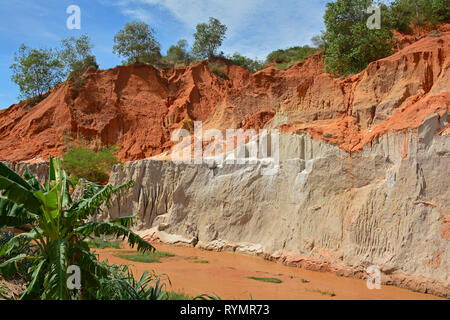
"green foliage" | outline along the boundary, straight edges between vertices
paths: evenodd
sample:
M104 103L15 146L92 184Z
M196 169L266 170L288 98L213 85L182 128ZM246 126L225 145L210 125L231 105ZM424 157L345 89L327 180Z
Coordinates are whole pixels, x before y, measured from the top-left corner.
M421 34L421 30L425 27L428 22L435 26L439 21L450 22L450 0L394 0L390 6L390 17L393 28L404 33L412 33L411 25L413 25L417 28L419 37Z
M450 0L432 0L431 6L432 10L433 18L437 20L437 21L441 21L449 23L450 21Z
M95 299L98 300L154 300L168 300L169 296L164 290L166 285L166 280L170 282L165 275L158 275L145 271L139 280L135 280L133 274L129 271L129 267L125 265L113 265L109 266L106 266L108 270L108 275L99 280L100 284L98 289L95 293Z
M318 50L315 48L313 48L307 45L303 46L298 46L289 48L284 50L282 49L274 51L269 54L266 59L266 64L269 64L275 62L279 69L286 69L296 64L305 60L309 56L316 52Z
M179 300L183 301L192 300L195 298L183 292L166 292L166 299L174 301Z
M99 262L88 246L87 240L93 232L95 236L108 235L126 237L132 248L135 244L140 252L155 251L154 247L128 229L132 218L128 217L108 222L84 222L89 218L101 211L102 205L111 205L112 197L132 187L132 182L116 187L108 185L104 187L90 182L85 183L83 194L76 201L72 201L69 189L74 187L74 183L62 168L61 159L50 158L49 179L44 185L40 185L35 177L27 170L24 176L26 180L0 162L0 189L3 193L0 199L0 227L18 227L27 221L33 229L29 232L20 234L12 238L0 248L0 258L8 258L0 266L0 271L7 280L17 274L26 263L30 263L27 279L29 283L21 299L92 299L97 297L97 291L101 288L102 280L109 277L110 271L106 265ZM67 285L67 268L70 264L80 267L82 285L81 290L68 290ZM27 245L39 246L39 251L34 253L24 253L20 251Z
M229 59L233 64L244 67L252 73L255 73L263 69L265 65L263 64L265 63L256 59L252 59L244 56L238 53L234 53L233 56L229 57Z
M14 237L14 234L5 229L6 230L0 230L0 247L1 247L8 242Z
M62 48L60 52L60 58L64 65L65 71L65 76L72 78L77 86L80 86L82 82L81 75L87 70L91 68L97 70L98 66L95 56L92 55L92 50L93 46L90 41L89 37L84 33L79 39L72 37L62 40L61 44Z
M256 277L249 277L249 279L265 282L274 283L278 284L283 282L280 279L276 278L272 278Z
M366 12L367 8L372 4L372 0L336 0L335 2L327 3L327 9L324 17L326 28L326 40L327 46L325 56L326 71L336 75L346 75L360 72L372 61L386 57L392 53L393 39L389 24L382 23L381 29L377 29L369 30L366 25L369 16ZM381 10L382 17L387 11L387 7L382 5Z
M176 255L175 254L168 252L156 251L154 252L148 252L144 254L139 253L135 254L119 254L117 255L119 258L135 262L150 263L161 263L160 259L162 258L173 257Z
M212 58L216 56L218 48L222 45L222 43L225 38L227 27L224 25L217 19L210 17L209 19L209 23L201 23L196 26L196 32L194 35L195 41L193 46L192 51L195 55L203 59L208 59Z
M186 40L179 40L177 44L178 45L172 45L167 52L167 54L166 59L167 59L175 65L179 64L184 65L189 65L193 59L188 51L188 44Z
M31 263L27 275L29 283L21 299L81 299L91 299L96 297L95 289L100 287L100 280L108 276L109 271L105 264L100 263L90 249L86 241L92 232L97 236L102 234L126 237L131 246L137 245L140 252L153 251L154 247L126 228L130 226L131 217L122 218L108 222L98 222L85 223L86 219L98 213L103 205L109 205L113 196L131 187L131 182L117 187L107 186L103 187L87 181L80 199L73 202L69 190L75 185L62 168L61 160L50 158L49 181L43 185L37 184L37 179L27 170L24 176L27 181L0 162L0 191L3 191L0 201L0 227L17 227L26 222L33 226L29 233L23 233L12 238L0 248L0 258L8 258L0 266L0 271L7 280L17 274L26 263ZM80 266L82 286L80 291L72 291L67 288L67 268L70 264ZM39 251L32 253L22 251L25 245L39 246Z
M75 178L78 179L82 178L92 182L101 183L107 182L109 178L109 173L111 170L113 165L120 163L116 155L118 151L118 147L115 145L107 147L101 145L97 147L91 145L87 140L79 139L76 143L72 142L67 144L67 150L63 155L63 165L65 170Z
M14 63L9 67L12 71L12 81L19 86L20 96L19 98L25 98L42 97L44 93L48 91L58 83L62 81L62 65L53 49L32 49L22 44L14 57Z
M143 22L131 21L133 22L126 23L125 27L116 34L114 38L114 42L113 53L114 53L127 58L127 64L140 63L155 63L161 58L160 49L160 45L155 37L155 31Z

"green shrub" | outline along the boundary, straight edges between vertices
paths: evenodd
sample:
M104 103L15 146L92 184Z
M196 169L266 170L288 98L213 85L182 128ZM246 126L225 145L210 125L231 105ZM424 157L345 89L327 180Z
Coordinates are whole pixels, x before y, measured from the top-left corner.
M432 4L431 5L433 16L433 18L437 20L438 21L446 22L450 22L450 1L448 0L431 0Z
M118 148L116 145L106 147L101 145L96 147L86 140L80 139L76 142L67 143L67 150L63 155L63 168L76 179L83 179L97 183L104 183L108 181L110 172L113 165L120 163L116 155Z
M299 46L293 47L283 50L282 49L274 51L267 56L266 60L266 64L269 64L275 62L278 69L286 69L298 63L304 61L308 57L317 51L317 48L313 48L307 45L301 47Z
M334 2L327 3L327 8L324 17L326 28L326 42L325 63L326 71L337 76L357 73L363 70L371 62L385 57L391 54L394 43L390 25L389 23L382 23L380 29L368 29L367 25L367 21L370 15L367 12L367 8L372 4L373 0L337 0ZM381 16L388 12L387 6L381 6Z
M229 57L229 59L233 64L244 67L252 73L255 73L263 69L265 65L264 64L263 62L256 59L254 60L250 58L243 56L242 55L238 53L234 53L233 56Z
M108 269L108 276L100 279L100 286L96 288L95 297L96 300L145 300L168 300L169 295L164 290L166 286L166 282L169 280L166 275L158 275L145 271L139 280L135 279L132 273L127 265L108 265L103 263L104 267Z

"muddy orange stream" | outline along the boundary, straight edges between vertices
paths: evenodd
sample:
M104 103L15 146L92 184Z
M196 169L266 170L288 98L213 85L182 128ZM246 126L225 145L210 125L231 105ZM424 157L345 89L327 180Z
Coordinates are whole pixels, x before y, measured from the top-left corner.
M144 271L154 271L158 274L168 274L173 286L168 288L169 291L183 292L192 296L206 293L219 295L223 299L288 300L311 299L440 299L434 296L418 293L390 286L382 286L381 290L368 290L366 281L339 277L329 273L314 272L286 266L258 258L224 252L212 252L191 248L162 245L157 245L157 250L174 253L175 257L162 258L160 263L149 263L133 262L119 258L116 254L126 254L125 249L95 249L101 260L108 258L109 263L130 265L136 277L140 277ZM254 280L248 277L277 278L283 283L271 283ZM331 296L332 292L336 296ZM201 261L205 263L197 263Z

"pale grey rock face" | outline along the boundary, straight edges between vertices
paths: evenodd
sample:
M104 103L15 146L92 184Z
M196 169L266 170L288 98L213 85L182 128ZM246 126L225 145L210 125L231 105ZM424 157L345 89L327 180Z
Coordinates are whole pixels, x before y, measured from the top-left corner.
M167 161L144 160L126 163L123 168L116 165L109 181L115 185L131 180L136 181L133 189L110 209L110 215L114 217L139 214L138 228L145 237L175 244L183 244L211 250L225 250L252 254L298 266L362 278L366 277L365 270L370 264L382 267L383 282L450 297L450 263L449 240L443 235L444 221L450 214L450 135L435 135L447 123L437 116L429 116L417 132L399 132L383 136L359 153L349 155L335 146L312 139L307 135L281 135L280 140L280 167L278 173L272 176L260 175L264 163L235 165L195 165L177 164Z
M21 176L25 173L26 169L30 170L31 173L36 176L36 177L39 181L39 182L43 183L48 180L49 168L49 166L47 162L32 163L19 163L7 161L1 161L8 167L13 170Z

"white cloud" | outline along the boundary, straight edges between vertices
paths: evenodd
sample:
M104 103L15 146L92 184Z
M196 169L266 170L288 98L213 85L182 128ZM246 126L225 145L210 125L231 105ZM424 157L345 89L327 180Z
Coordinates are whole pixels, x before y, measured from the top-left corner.
M153 21L151 13L144 9L140 8L138 9L123 9L122 12L124 14L131 17L131 18L140 20L150 24Z

